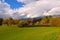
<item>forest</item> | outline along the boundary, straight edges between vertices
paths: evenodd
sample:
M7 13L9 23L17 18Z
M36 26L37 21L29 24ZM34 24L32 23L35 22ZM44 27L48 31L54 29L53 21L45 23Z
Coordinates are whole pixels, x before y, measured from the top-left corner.
M7 25L5 26L16 25L18 27L41 27L39 26L44 27L42 26L46 27L44 26L49 27L60 27L60 17L50 16L45 16L40 19L35 18L31 18L31 20L27 20L15 19L11 19L13 18L6 19L0 18L0 25Z

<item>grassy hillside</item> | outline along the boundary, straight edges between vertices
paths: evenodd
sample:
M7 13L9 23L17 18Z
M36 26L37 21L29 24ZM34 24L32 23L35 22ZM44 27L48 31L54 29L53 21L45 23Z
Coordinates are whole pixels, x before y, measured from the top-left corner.
M6 27L2 26L0 28L0 40L60 40L60 28L52 27L36 27L26 28L22 28L12 27L8 27L4 26Z

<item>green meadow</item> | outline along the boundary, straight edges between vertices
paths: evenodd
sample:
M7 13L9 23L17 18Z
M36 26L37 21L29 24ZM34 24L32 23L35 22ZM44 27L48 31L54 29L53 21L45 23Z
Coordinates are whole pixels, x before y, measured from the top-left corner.
M58 27L30 27L20 28L12 26L13 27L9 26L8 27L6 26L0 26L0 40L60 40L60 28Z

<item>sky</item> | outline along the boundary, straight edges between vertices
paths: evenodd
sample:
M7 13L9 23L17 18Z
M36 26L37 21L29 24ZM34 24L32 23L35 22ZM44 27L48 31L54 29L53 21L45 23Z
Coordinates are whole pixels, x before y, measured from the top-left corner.
M60 15L60 0L0 0L0 18L7 18L11 17L15 19L27 18L31 18L44 16L55 15Z
M7 2L9 4L12 9L16 9L22 7L23 7L24 3L20 2L17 2L17 0L5 0L5 2Z

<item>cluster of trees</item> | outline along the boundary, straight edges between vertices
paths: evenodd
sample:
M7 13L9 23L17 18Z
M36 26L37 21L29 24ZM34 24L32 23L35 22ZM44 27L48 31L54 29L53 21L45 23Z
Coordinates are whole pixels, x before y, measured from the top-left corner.
M29 27L42 26L55 26L59 27L60 25L60 17L48 16L44 16L41 20L35 21L34 22L35 19L33 17L32 21L20 20L15 19L15 20L11 18L7 19L4 19L0 18L0 25L8 25L6 26L13 25L17 25L19 27Z
M38 23L39 24L43 26L51 26L56 27L60 27L60 17L50 16L47 16L43 17L41 21L37 21Z
M19 27L23 27L32 26L32 22L31 21L21 20L9 18L10 19L4 19L0 18L0 25L7 25L5 26L17 25Z

